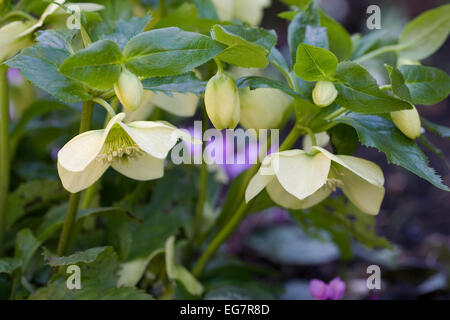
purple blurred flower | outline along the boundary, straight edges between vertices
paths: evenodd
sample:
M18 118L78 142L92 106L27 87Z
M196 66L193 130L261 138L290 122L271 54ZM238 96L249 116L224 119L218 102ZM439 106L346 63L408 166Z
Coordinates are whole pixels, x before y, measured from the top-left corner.
M332 280L327 284L321 280L317 279L312 279L309 284L309 289L311 294L314 299L319 300L338 300L342 299L346 288L346 284L338 277Z
M20 73L20 71L19 69L9 68L8 71L7 75L9 83L12 85L17 86L21 85L24 81L24 79Z

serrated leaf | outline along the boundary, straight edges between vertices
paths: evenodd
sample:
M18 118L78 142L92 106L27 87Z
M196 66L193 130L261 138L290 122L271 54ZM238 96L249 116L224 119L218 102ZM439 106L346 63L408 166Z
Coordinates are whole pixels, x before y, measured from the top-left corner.
M391 82L392 90L395 95L405 100L410 101L412 100L411 95L409 89L405 84L405 81L403 76L399 70L395 67L389 66L390 65L385 65L388 71Z
M404 85L409 89L410 95L410 101L415 104L424 105L433 105L447 98L450 93L450 77L443 71L436 68L417 65L403 65L398 68L404 79Z
M407 58L420 60L426 58L439 49L448 37L450 30L450 3L428 11L422 14L406 25L406 26L400 36L397 50L400 56Z
M376 148L385 154L388 161L404 168L410 171L420 177L428 181L436 187L446 191L450 191L450 189L442 183L441 177L428 165L429 161L425 154L421 151L417 144L403 135L395 126L392 122L379 116L352 113L335 119L336 122L348 124L356 129L359 139L364 146Z
M319 15L315 1L311 1L305 9L305 10L298 13L294 18L289 25L288 30L288 42L290 51L291 59L291 64L292 68L296 63L297 53L298 46L305 41L307 26L316 27L320 27L320 20Z
M333 53L325 49L305 44L300 44L297 53L297 62L294 67L297 76L302 79L308 81L332 80L333 76L336 71L338 64L338 59Z
M125 63L128 69L137 75L142 77L163 76L171 76L186 73L203 64L210 60L219 54L226 47L206 36L195 33L183 31L181 29L172 27L148 31L140 34L130 40L124 49Z
M358 147L358 137L355 130L351 127L346 125L341 124L332 128L330 132L331 137L331 141L336 151L336 154L345 155L353 155Z
M120 47L114 42L110 40L101 40L92 44L88 47L79 51L65 60L60 67L60 72L71 78L85 83L93 88L101 90L110 90L117 81L122 69L121 64L123 60Z
M14 257L20 260L23 271L27 269L29 263L34 254L41 244L42 242L35 238L31 230L29 229L23 229L17 233L14 253Z
M20 259L16 258L3 258L1 259L0 260L0 274L4 273L9 274L11 274L22 265Z
M219 59L228 63L247 68L264 68L269 64L267 57L277 41L276 33L272 30L270 31L260 28L254 28L232 25L215 25L212 27L211 34L215 40L228 46L225 50L218 55Z
M204 92L206 86L206 82L201 80L197 78L194 72L190 72L188 73L176 76L160 77L156 77L148 78L142 81L145 90L150 90L156 92L162 92L166 94L171 94L171 92L188 93L200 94Z
M94 262L100 254L110 247L99 247L97 248L92 248L85 251L75 253L69 256L60 257L56 256L49 255L48 252L45 252L44 257L45 259L51 267L55 267L64 266L81 263L86 263L88 264Z
M92 99L91 95L87 93L82 83L67 77L59 72L59 67L64 60L70 56L70 45L69 41L74 32L48 30L42 33L37 38L38 44L24 50L13 58L4 63L11 67L20 69L22 75L38 87L59 99L66 102L80 102Z
M338 66L335 77L339 82L334 84L339 93L335 103L341 106L352 111L369 114L377 114L386 113L394 111L412 108L411 104L403 100L392 97L380 90L376 81L367 70L358 64L353 62L341 62Z

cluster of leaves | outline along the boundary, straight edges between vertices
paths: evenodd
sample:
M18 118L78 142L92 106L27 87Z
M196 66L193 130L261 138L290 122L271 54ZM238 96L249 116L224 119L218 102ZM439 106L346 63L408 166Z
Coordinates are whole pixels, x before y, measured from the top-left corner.
M450 77L440 69L419 65L386 66L392 93L382 90L372 75L358 60L380 49L381 39L373 36L351 37L343 27L320 9L315 1L284 0L293 10L282 13L281 17L290 20L288 31L289 61L275 48L277 37L275 32L238 23L221 23L211 0L171 1L166 15L145 13L141 18L133 17L128 1L108 0L101 3L106 7L98 13L83 13L82 25L91 38L92 44L83 49L80 33L76 30L49 29L38 33L36 43L6 62L9 67L20 69L25 79L63 103L47 100L37 101L23 113L11 134L12 148L23 163L13 170L18 182L9 196L6 220L8 247L15 246L13 257L0 259L0 273L9 275L0 279L1 294L4 298L10 290L17 296L38 299L150 299L154 296L184 298L275 298L275 290L254 282L255 275L273 277L272 272L231 259L218 259L213 267L205 272L201 283L190 274L184 262L190 259L186 240L192 241L192 225L199 180L198 168L168 167L164 178L155 182L137 184L119 176L107 173L95 200L99 207L79 209L76 218L76 232L83 235L70 246L87 250L65 257L56 257L47 248L54 248L67 208L67 195L61 188L48 157L49 151L72 135L79 118L77 108L66 104L82 102L98 97L109 98L123 66L142 79L144 89L171 95L175 92L201 94L205 91L206 80L211 74L212 58L242 68L265 68L271 64L287 78L286 82L259 76L244 77L236 80L239 88L276 88L293 97L297 119L317 133L327 131L331 134L333 147L339 154L352 154L359 143L382 151L389 161L408 170L443 190L449 190L430 166L418 144L404 136L390 120L389 112L411 109L413 104L430 106L444 100L450 92ZM389 243L375 234L373 217L365 215L341 198L331 198L310 210L290 212L292 216L310 235L321 236L324 230L338 246L344 259L351 257L351 240L355 239L369 247L390 247ZM425 13L407 25L397 42L389 44L389 50L401 58L423 59L434 53L447 38L450 28L448 20L450 6L446 5ZM336 102L324 109L316 108L311 98L315 81L333 81L339 93ZM205 213L209 227L216 217L218 200L223 187L212 175L208 179ZM222 211L232 213L241 199L237 196L245 177L245 172L232 182ZM82 290L66 290L66 266L77 264L82 268ZM264 191L256 200L249 214L276 206ZM422 119L428 131L449 138L449 129ZM31 147L37 136L46 151ZM346 111L338 117L326 120L341 107ZM215 224L219 229L229 217L222 216ZM97 115L95 125L102 123L101 115ZM147 293L134 289L139 284ZM194 72L194 68L202 74L201 80ZM49 112L59 119L54 122ZM50 278L50 268L56 270Z

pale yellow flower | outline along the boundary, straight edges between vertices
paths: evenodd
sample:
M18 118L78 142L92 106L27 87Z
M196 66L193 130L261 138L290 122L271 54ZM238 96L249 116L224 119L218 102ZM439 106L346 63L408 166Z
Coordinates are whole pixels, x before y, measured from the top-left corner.
M339 187L354 205L367 214L376 215L379 211L385 192L383 171L375 164L366 160L351 156L335 155L320 147L314 146L309 154L302 150L291 150L269 155L265 158L260 169L250 182L246 191L245 198L247 202L251 200L265 188L273 201L279 205L291 209L305 209L320 203Z
M220 20L225 21L230 21L235 18L247 23L253 26L257 26L261 23L264 13L264 9L270 7L271 3L271 0L211 0L215 6Z
M421 121L420 116L415 106L413 106L413 109L399 110L400 111L391 112L391 118L396 126L404 135L413 140L421 136Z
M281 124L284 115L289 106L293 102L293 98L284 93L280 90L271 88L259 88L251 91L247 86L239 91L240 97L240 103L241 109L240 122L242 126L248 129L253 129L257 130L262 129L269 129L276 128Z
M338 92L335 87L333 83L334 82L326 81L318 81L315 86L312 93L312 97L315 104L320 107L326 107L330 105L334 102L338 95Z
M113 167L117 171L130 178L142 181L160 178L164 175L164 163L168 153L177 142L179 138L190 139L189 135L166 123L161 122L137 121L126 124L122 122L125 117L125 113L121 113L112 118L105 129L89 131L79 135L68 142L58 153L58 172L64 188L71 192L75 193L87 188L98 180L109 167Z

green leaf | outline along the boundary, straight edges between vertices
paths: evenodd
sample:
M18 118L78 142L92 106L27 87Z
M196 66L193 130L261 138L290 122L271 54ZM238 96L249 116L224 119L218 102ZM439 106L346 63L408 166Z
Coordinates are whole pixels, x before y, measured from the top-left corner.
M44 32L37 37L38 44L24 50L18 55L6 62L7 65L21 70L21 74L35 85L57 98L61 100L69 103L86 101L92 99L91 95L87 93L82 83L68 78L59 72L59 67L64 60L70 56L70 40L74 32L48 30Z
M99 247L97 248L92 248L82 252L78 252L73 254L69 256L60 257L51 255L48 251L44 251L44 257L48 264L52 267L66 266L75 264L84 263L88 264L94 262L98 257L102 253L110 247Z
M339 124L331 129L330 133L331 137L331 141L335 149L337 154L344 155L353 155L358 147L358 137L355 130L350 126Z
M111 40L116 43L123 49L130 39L142 32L145 28L150 19L149 14L141 18L134 17L128 20L120 20L116 22L115 27L113 31L108 33L101 33L101 31L97 31L100 33L99 40Z
M284 57L279 50L275 47L273 47L268 57L269 63L276 67L277 69L285 71L284 72L284 73L288 73L289 71L289 67Z
M336 71L338 64L338 58L331 52L324 49L306 44L300 44L297 53L297 62L294 67L297 76L306 81L316 81L325 80L332 81L333 76Z
M315 1L311 1L305 9L297 14L289 25L288 30L288 41L291 57L291 66L293 67L296 63L297 54L297 50L300 44L305 42L307 26L316 27L320 27L320 20L319 15Z
M170 27L178 27L181 29L188 31L196 31L199 24L198 13L197 7L191 3L184 3L169 14L163 18L156 24L155 29Z
M35 238L33 234L30 229L23 229L17 233L15 246L14 257L20 260L22 269L24 271L26 270L30 261L34 254L41 244L41 241Z
M226 47L206 36L195 33L183 31L177 28L165 28L145 32L138 35L130 40L124 49L125 63L128 69L137 75L142 77L165 76L177 75L189 72L210 60L219 54Z
M407 58L420 60L428 57L440 48L446 40L450 31L450 3L428 11L422 14L406 25L406 26L400 36L398 46L398 52L400 56Z
M225 50L218 55L219 59L228 63L247 68L264 68L269 64L267 57L277 41L277 37L274 31L270 31L260 28L253 28L231 25L215 25L210 32L215 40L228 46Z
M279 81L274 80L262 77L254 76L244 77L237 80L237 85L239 89L243 88L248 87L252 90L259 88L273 88L281 90L287 94L297 98L306 99L305 97L291 89L290 87L283 83Z
M20 259L14 258L3 258L1 259L0 260L0 274L5 273L10 275L11 274L22 265Z
M379 116L352 113L341 117L334 120L340 123L344 123L355 128L358 134L359 139L364 146L376 148L385 154L388 161L404 168L412 172L418 176L428 181L437 187L446 191L450 191L448 187L443 184L440 176L436 174L435 170L428 166L428 159L415 142L403 135L395 126L392 122Z
M167 274L170 279L180 281L189 293L198 296L202 294L203 290L202 286L194 276L185 268L181 265L175 263L175 237L170 237L166 242L165 247L166 255L165 257Z
M424 105L433 105L447 98L450 93L450 77L443 71L436 68L417 65L403 65L398 68L404 79L404 83L409 90L411 97L411 102L415 104Z
M36 233L39 239L43 241L47 240L51 236L62 227L65 218L65 214L67 210L67 203L54 207L47 212L37 230ZM127 211L121 208L115 207L107 207L105 208L100 208L86 209L78 211L76 219L79 220L91 216L114 216L133 221L140 221L132 215Z
M23 183L13 192L9 194L8 198L9 210L6 211L5 226L9 228L19 219L29 211L41 208L43 206L49 205L54 201L65 199L67 194L61 187L60 183L55 180L32 180ZM14 203L19 205L10 205Z
M189 93L200 94L204 92L206 86L206 82L199 80L193 71L188 73L176 76L160 77L156 77L148 78L142 81L145 90L150 90L156 92L162 92L169 95L173 92L184 93Z
M101 40L92 44L88 47L79 51L64 61L60 68L61 73L71 78L85 83L93 88L101 90L110 90L117 81L122 69L121 64L123 59L120 47L114 42L110 40Z
M341 83L334 83L339 93L336 101L338 105L355 112L370 114L378 114L412 108L411 104L404 101L390 96L381 90L380 90L376 81L367 70L358 64L351 62L341 62L338 66L335 77Z
M82 288L78 290L68 290L66 283L67 275L65 268L62 268L61 273L54 276L51 281L46 287L42 287L29 297L33 300L92 300L96 299L105 300L148 300L153 298L151 296L133 288L117 288L119 262L116 254L111 247L89 249L83 253L78 253L68 257L63 257L57 258L59 262L58 265L65 266L73 262L80 267ZM90 254L86 254L89 250Z
M347 60L351 56L353 47L350 35L344 27L343 27L336 21L329 16L324 13L323 10L319 10L320 20L320 25L326 28L328 37L329 45L329 49L337 56L340 61Z
M446 138L450 138L450 128L448 127L436 124L422 117L421 120L422 123L425 128L430 131L441 136Z
M411 95L409 89L405 84L405 81L403 76L399 70L395 67L389 66L390 65L385 65L386 68L389 74L390 79L393 93L404 100L411 101Z

